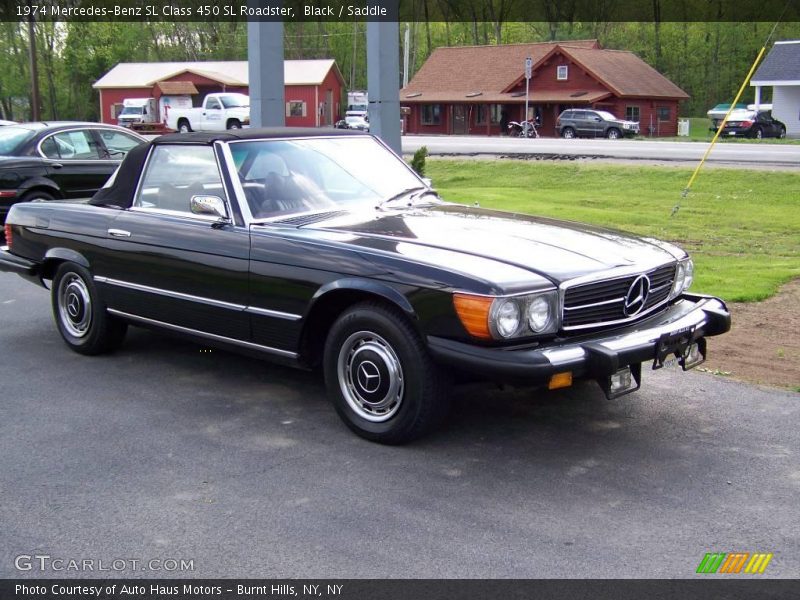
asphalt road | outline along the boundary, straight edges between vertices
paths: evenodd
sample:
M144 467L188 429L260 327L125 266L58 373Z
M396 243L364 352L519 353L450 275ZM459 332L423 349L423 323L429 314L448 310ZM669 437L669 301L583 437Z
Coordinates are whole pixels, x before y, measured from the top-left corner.
M409 135L402 138L403 153L412 153L422 146L426 146L432 155L448 154L463 155L485 154L490 155L529 155L542 158L607 158L621 160L635 160L689 162L697 163L707 150L709 143L632 140L580 139L565 140L558 138L525 139L521 138L473 136L427 136ZM736 143L717 143L708 158L709 163L729 164L743 166L759 166L800 167L800 144Z
M123 349L111 356L91 358L73 354L60 340L51 321L48 293L14 276L0 273L0 341L4 377L0 411L0 577L104 575L103 573L15 569L15 556L42 554L65 560L193 560L192 577L460 577L692 577L705 552L774 552L765 577L796 577L800 569L800 525L797 500L800 495L800 395L748 386L700 373L646 372L644 390L609 403L592 383L549 395L472 386L455 391L457 408L444 431L408 447L381 447L356 438L340 423L325 398L320 378L133 328ZM167 576L179 573L125 569L116 576Z

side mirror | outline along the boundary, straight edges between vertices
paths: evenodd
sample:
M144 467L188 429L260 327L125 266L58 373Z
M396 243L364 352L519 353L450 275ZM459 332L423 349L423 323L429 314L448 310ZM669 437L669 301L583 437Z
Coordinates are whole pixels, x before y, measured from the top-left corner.
M193 214L200 215L217 217L221 219L228 219L227 211L224 200L218 196L208 195L193 195L190 201L190 209Z

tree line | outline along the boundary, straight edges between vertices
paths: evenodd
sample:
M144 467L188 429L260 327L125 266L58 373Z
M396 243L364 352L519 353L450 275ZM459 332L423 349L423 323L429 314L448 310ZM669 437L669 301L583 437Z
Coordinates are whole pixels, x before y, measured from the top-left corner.
M131 23L125 22L36 22L32 28L25 22L0 22L0 54L4 68L0 70L0 116L5 119L27 120L31 113L30 29L34 31L42 119L97 120L99 116L98 96L91 85L119 62L242 60L247 59L247 26L246 22L220 22ZM504 1L485 3L482 12L470 15L452 14L453 20L428 22L421 13L418 20L400 24L399 52L402 58L405 28L409 27L409 80L436 47L452 46L597 39L604 48L631 50L687 92L692 97L681 105L681 116L702 116L714 104L731 101L772 28L773 23L749 22L575 22L571 21L521 22L504 21ZM289 59L335 58L349 89L366 89L366 23L293 22L284 24L285 57ZM772 40L800 39L800 22L779 23ZM753 92L749 87L744 100L752 100Z

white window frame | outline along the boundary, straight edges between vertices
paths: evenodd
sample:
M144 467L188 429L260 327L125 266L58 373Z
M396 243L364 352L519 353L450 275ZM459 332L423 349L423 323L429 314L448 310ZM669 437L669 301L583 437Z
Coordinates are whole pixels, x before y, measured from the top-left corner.
M557 80L562 81L568 80L568 65L557 65Z

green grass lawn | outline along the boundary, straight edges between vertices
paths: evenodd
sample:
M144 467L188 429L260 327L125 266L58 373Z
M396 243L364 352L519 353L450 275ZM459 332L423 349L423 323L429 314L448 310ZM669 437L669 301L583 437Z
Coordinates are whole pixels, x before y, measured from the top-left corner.
M696 266L695 291L718 295L729 301L757 301L773 295L780 284L800 275L800 175L794 172L778 172L725 169L706 169L700 172L687 199L680 196L693 170L687 168L612 165L575 162L566 163L508 160L470 160L428 159L426 173L445 200L471 204L477 201L481 206L599 224L677 243L693 256ZM671 217L675 204L681 208Z

